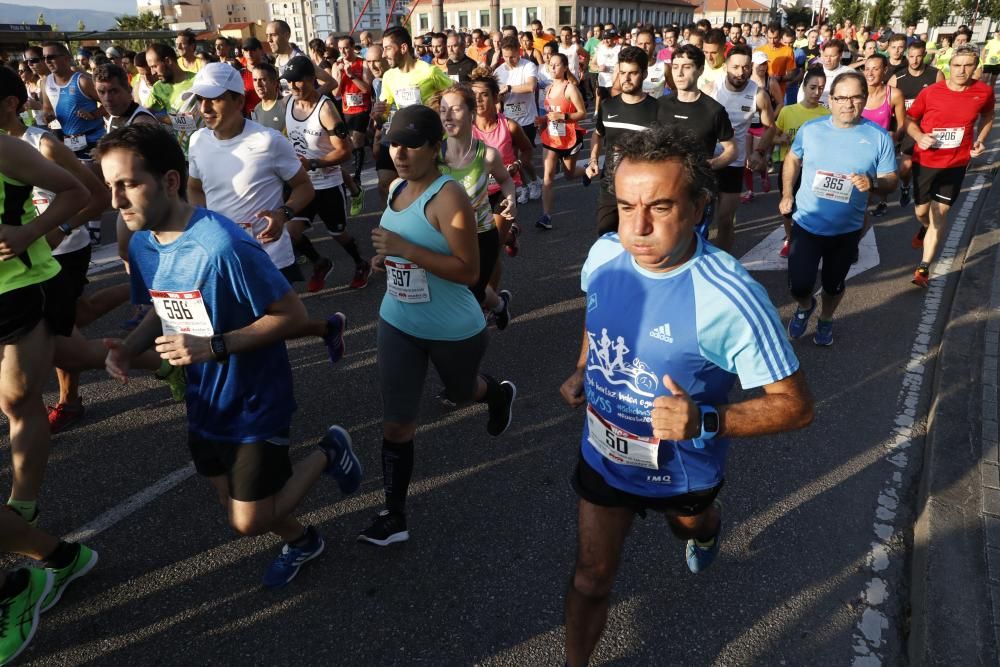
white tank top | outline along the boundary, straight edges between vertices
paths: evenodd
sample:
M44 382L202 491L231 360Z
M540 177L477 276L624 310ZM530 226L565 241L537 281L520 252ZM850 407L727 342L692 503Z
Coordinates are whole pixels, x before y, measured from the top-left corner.
M558 46L559 53L563 54L568 60L568 69L577 79L579 81L581 75L580 70L580 63L578 51L578 47L575 43L569 46L570 47Z
M147 115L154 119L156 118L154 114L143 106L138 104L136 108L123 123L116 122L117 117L108 116L104 119L106 131L111 132L112 130L131 125L136 117L143 114Z
M715 84L715 89L712 97L724 107L728 115L734 130L734 139L737 150L737 157L729 166L744 167L746 159L746 137L753 115L757 109L756 98L758 86L750 79L742 91L736 92L729 90L726 84L726 77L721 77Z
M90 244L90 237L85 225L75 228L52 252L53 256L64 255L84 248ZM34 187L32 196L38 215L42 214L55 196L52 192L36 187ZM28 127L21 138L40 152L42 138L50 133L43 129L36 127Z
M286 107L285 127L289 139L292 143L296 154L307 159L321 159L333 150L328 130L323 127L320 118L320 110L324 104L333 104L328 97L322 95L306 120L298 120L294 116L295 101L290 99ZM306 171L316 190L324 190L343 185L342 173L339 165Z

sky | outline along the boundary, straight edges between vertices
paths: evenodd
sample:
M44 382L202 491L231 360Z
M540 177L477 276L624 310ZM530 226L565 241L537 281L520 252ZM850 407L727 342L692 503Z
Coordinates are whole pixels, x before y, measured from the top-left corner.
M106 11L118 14L135 14L137 11L137 5L135 0L90 0L87 4L87 8L100 11ZM80 7L80 0L25 0L25 4L35 5L44 7L62 9L71 9Z

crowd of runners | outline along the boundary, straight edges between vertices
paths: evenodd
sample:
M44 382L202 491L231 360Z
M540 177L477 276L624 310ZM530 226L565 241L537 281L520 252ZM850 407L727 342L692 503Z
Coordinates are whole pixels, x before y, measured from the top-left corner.
M116 46L74 53L61 41L31 46L0 68L0 402L9 423L12 488L0 521L0 547L35 563L0 574L0 664L13 660L32 640L41 615L98 562L96 550L45 533L38 503L52 436L87 418L78 387L82 370L103 369L118 381L148 370L187 406L188 444L196 470L211 483L234 531L243 535L276 534L284 545L262 575L265 587L283 587L325 549L322 533L296 519L296 508L325 472L345 496L358 490L364 474L348 430L334 424L309 455L293 462L289 455L295 383L284 341L313 337L335 365L344 356L345 315L310 320L298 292L324 290L336 258L322 256L309 238L317 220L355 268L349 289L386 285L375 334L383 415L381 458L385 506L357 539L381 547L409 539L406 511L422 392L432 363L445 386L437 399L448 405L486 403L488 435L500 437L511 425L516 385L483 372L491 325L502 332L510 325L512 295L502 281L525 238L517 207L541 199L536 234L553 231L555 177L596 185L595 219L571 231L596 237L580 273L586 308L577 364L558 390L569 405L586 408L573 486L579 496L577 558L566 599L566 663L586 666L603 630L623 543L635 516L657 511L685 544L686 566L696 574L711 566L721 544L723 468L729 439L800 429L812 421L813 403L793 348L819 307L812 342L832 346L835 314L862 238L890 206L913 207L914 285L925 289L969 162L986 149L1000 64L1000 29L976 47L966 26L929 36L843 24L641 26L619 32L614 24L575 27L455 31L413 37L405 28L292 44L287 23L268 23L265 40L219 38L202 48L190 32L135 53ZM773 185L782 193L774 215L784 226L789 293L798 306L784 325L766 292L731 255L741 205ZM117 210L116 245L128 279L99 291L85 291L93 246L101 243L101 214ZM122 339L90 340L79 329L127 303L133 308ZM381 220L369 236L351 221L365 209L365 165L374 165ZM55 369L59 401L46 407L42 392ZM728 396L737 378L750 397L734 404Z

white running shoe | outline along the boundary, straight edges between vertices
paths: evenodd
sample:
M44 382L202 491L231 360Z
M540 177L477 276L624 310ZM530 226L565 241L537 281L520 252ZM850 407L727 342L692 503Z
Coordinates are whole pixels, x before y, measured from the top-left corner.
M542 192L542 182L539 178L535 180L528 184L528 194L530 200L537 200L541 198Z

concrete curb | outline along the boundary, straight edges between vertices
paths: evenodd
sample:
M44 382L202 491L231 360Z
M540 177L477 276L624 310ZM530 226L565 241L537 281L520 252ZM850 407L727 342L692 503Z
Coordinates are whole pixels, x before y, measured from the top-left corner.
M908 654L913 665L998 665L998 647L991 588L997 588L997 603L1000 610L1000 583L991 583L987 560L988 537L984 525L984 483L997 469L982 468L984 451L981 438L983 394L980 389L987 321L991 315L990 300L993 290L1000 235L1000 182L995 173L988 191L977 203L978 212L972 216L977 222L968 245L941 340L933 384L911 559L911 613ZM1000 558L991 573L1000 582ZM1000 517L1000 490L996 490L996 511ZM993 538L1000 548L1000 529ZM996 463L995 445L991 452Z

